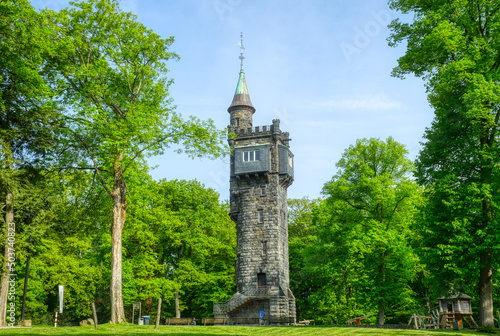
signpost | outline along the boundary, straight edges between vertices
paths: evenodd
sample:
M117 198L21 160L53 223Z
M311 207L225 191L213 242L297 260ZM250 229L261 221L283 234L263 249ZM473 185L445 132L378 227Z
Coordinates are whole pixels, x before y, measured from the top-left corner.
M59 296L59 314L62 314L63 312L63 305L64 289L64 285L60 285L58 286Z
M134 319L135 311L139 309L138 322L141 316L142 310L141 312L142 306L141 302L134 302L133 305L133 311L132 320L132 324L134 324Z

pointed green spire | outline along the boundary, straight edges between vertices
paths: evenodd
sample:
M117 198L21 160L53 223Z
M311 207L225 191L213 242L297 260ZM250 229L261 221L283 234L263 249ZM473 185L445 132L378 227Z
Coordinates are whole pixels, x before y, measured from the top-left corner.
M249 95L247 85L245 79L245 74L243 70L244 69L242 69L239 74L239 78L235 93L235 95L240 94L244 94Z
M255 109L252 104L250 99L246 82L245 77L243 66L244 57L242 52L246 50L243 46L243 42L242 40L243 36L241 33L241 41L238 43L241 49L241 53L239 57L241 61L241 65L238 82L233 100L228 110L229 111L232 107L239 106L246 106L251 107L255 112Z

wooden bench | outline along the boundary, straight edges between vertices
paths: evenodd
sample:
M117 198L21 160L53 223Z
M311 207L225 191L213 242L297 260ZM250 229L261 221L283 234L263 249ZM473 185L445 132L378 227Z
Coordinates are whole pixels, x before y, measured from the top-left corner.
M194 318L179 318L169 317L171 318L166 318L166 325L192 325L196 323L196 319Z
M227 318L223 318L207 317L203 317L202 319L202 323L204 326L209 325L227 325L229 319Z
M364 316L358 317L348 320L347 323L349 323L350 326L352 326L352 323L355 322L356 322L357 325L361 325L361 320L371 317L371 315L366 315Z
M301 321L299 321L299 322L295 324L297 325L307 325L314 324L314 320L305 320Z

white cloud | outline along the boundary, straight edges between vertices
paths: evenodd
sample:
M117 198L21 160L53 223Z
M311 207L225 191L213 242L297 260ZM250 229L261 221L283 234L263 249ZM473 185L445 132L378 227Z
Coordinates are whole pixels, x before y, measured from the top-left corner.
M302 101L297 103L298 106L303 109L328 112L335 111L386 111L401 110L405 108L401 102L393 100L384 95L366 95L364 96L351 97L339 96L327 100L319 101Z
M357 124L359 124L360 123L355 120L350 121L334 120L305 120L300 124L304 126L311 127L311 132L315 133L317 129L312 129L312 127L317 128L338 129L345 130L350 128Z

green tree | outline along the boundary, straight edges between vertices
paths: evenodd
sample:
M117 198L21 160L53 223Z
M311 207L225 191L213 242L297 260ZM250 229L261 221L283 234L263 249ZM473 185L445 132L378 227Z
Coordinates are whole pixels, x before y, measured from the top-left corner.
M31 261L27 293L26 316L35 323L50 323L53 319L53 314L58 308L57 285L65 285L64 318L61 322L74 321L91 316L90 302L102 302L102 289L107 287L105 279L107 265L109 265L104 256L109 255L110 248L102 249L109 235L110 201L105 197L99 185L92 189L87 188L94 182L91 172L83 171L43 171L44 177L39 174L31 179L39 184L19 194L16 203L16 228L19 227L18 237L23 239L16 240L16 249L19 254L18 261L24 260L27 248L27 243L24 238L28 234L32 236L31 253ZM16 306L20 308L24 276L24 262L19 262L16 266L17 279L16 294ZM23 185L27 185L28 179L23 179ZM21 309L17 309L17 318Z
M332 262L337 273L345 272L344 278L354 274L357 299L369 307L375 303L378 313L378 324L384 324L386 309L397 306L409 308L412 301L409 283L414 277L416 257L409 244L410 228L417 212L417 206L421 201L421 194L417 185L411 178L413 164L407 157L407 149L389 137L385 142L374 138L357 140L356 144L348 147L337 164L338 172L324 187L323 192L327 197L325 201L329 213L322 216L325 221L318 227L318 242L325 245L318 250L324 255L332 256L332 254L324 254L325 250L335 252L336 260Z
M299 199L288 199L288 226L289 238L302 237L308 236L314 234L314 229L312 220L314 208L320 204L321 200L319 199L315 199L311 200L306 197Z
M480 304L480 318L482 326L493 326L493 261L499 245L497 208L499 167L498 126L500 115L500 78L498 53L500 48L500 3L492 0L462 0L446 1L390 0L391 9L414 14L414 20L410 24L395 20L389 25L393 32L390 39L391 46L407 41L406 54L399 59L394 75L400 77L411 73L425 79L430 103L435 109L435 120L425 134L426 141L418 159L418 180L429 189L427 241L429 265L438 271L442 286L457 282L472 278L476 278Z
M11 268L13 264L9 264L7 259L8 253L14 253L13 246L3 245L6 241L7 225L12 229L17 221L14 216L17 205L16 200L23 191L30 189L33 185L28 182L23 186L23 180L29 180L29 175L34 176L25 169L32 168L43 159L47 149L51 147L51 133L47 126L46 122L50 115L51 110L47 104L50 91L40 74L44 54L49 53L49 31L44 23L43 17L36 13L28 1L19 0L0 1L0 205L3 225L0 237L2 244L0 295L0 327L6 325L6 312L8 284L7 267ZM21 221L18 222L17 231L21 233ZM20 244L23 238L19 235L17 239Z
M344 209L346 205L339 201L334 208L330 202L324 201L313 211L313 224L316 229L316 233L310 244L303 249L304 266L303 273L308 285L309 292L306 299L305 307L309 315L324 323L332 322L343 323L352 317L365 315L373 309L373 303L364 302L360 294L362 290L358 284L360 279L366 276L363 265L363 256L359 250L362 245L356 237L360 236L362 232L353 232L348 224L349 220L349 209ZM343 214L348 215L343 219Z
M312 310L313 306L307 302L313 290L317 285L316 280L312 275L307 272L307 266L306 259L309 251L308 249L316 240L316 231L313 225L313 211L321 202L319 199L311 200L305 197L300 199L288 199L288 222L289 244L289 256L290 286L296 300L297 319L306 319L312 316L317 316Z
M162 276L175 282L176 289L174 303L176 316L180 317L181 311L186 309L193 314L209 315L212 311L212 302L218 302L228 299L228 294L233 292L235 284L234 280L234 262L236 255L236 239L234 223L229 218L227 204L219 203L219 196L213 189L207 189L197 181L167 181L163 180L158 182L155 191L156 197L153 212L157 214L157 222L159 226L158 256L161 264L166 268ZM184 301L179 295L184 294Z
M124 303L129 307L136 301L144 302L143 309L144 314L156 315L156 307L153 303L162 297L164 311L168 298L172 297L176 289L175 282L164 275L170 266L162 261L161 254L161 240L163 235L167 234L164 223L169 223L171 219L167 211L162 210L157 184L150 176L144 173L136 173L128 180L130 204L128 219L123 235L124 259Z
M47 71L55 89L61 93L61 106L66 107L63 114L64 122L59 124L62 130L61 145L64 155L62 164L78 169L91 169L113 202L113 207L110 294L112 323L120 323L125 321L122 293L122 234L128 209L127 192L127 179L132 170L143 167L145 157L160 154L170 145L179 144L182 150L191 156L208 155L218 158L224 151L222 132L217 131L212 121L205 122L194 118L184 121L172 110L168 90L171 81L166 78L167 69L164 63L171 59L178 59L177 55L167 51L174 38L163 39L140 23L133 14L120 10L117 0L90 0L86 2L75 2L71 8L63 9L58 13L46 12L54 24L56 37L53 42L58 52L48 60Z
M13 193L12 212L12 218L15 218L14 225L9 225L14 230L8 230L12 238L6 246L12 248L7 250L12 253L9 260L9 268L10 273L15 274L11 278L15 283L15 296L9 295L9 302L16 302L15 316L11 315L11 311L7 315L7 324L12 326L19 317L21 312L25 263L28 253L29 238L33 238L33 243L38 242L50 226L53 220L52 197L52 191L46 180L38 170L32 169L17 169L11 181L11 185ZM27 306L29 311L36 304L32 305L31 294L27 299ZM29 281L28 286L33 285ZM1 186L3 181L0 181Z

